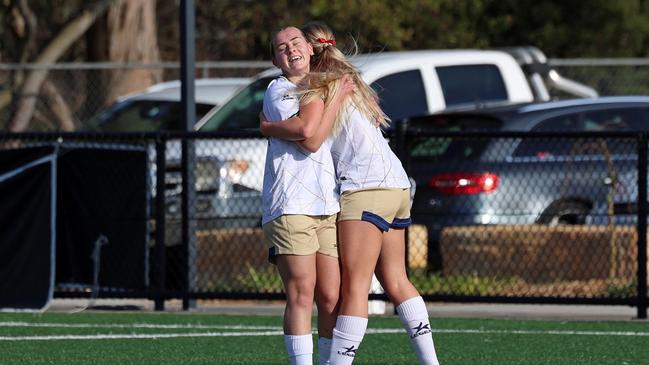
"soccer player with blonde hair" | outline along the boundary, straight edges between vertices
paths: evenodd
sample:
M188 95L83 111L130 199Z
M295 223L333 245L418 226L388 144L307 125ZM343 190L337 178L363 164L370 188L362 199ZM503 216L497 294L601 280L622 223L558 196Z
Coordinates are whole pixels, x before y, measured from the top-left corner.
M284 316L284 342L292 365L313 364L313 343L311 329L312 306L315 297L318 314L319 354L320 364L328 363L329 347L337 314L340 283L340 269L337 250L336 215L339 210L338 196L334 168L327 138L328 130L320 130L317 124L311 124L315 127L305 132L308 138L295 142L269 137L266 159L262 195L262 224L264 235L269 245L269 260L276 264L284 285L287 301ZM334 119L335 111L345 96L352 91L352 84L343 82L336 95L326 107L322 99L300 108L299 97L295 91L297 86L310 71L310 58L314 50L299 28L287 27L274 34L272 43L273 63L282 70L283 74L269 84L264 97L263 112L272 119L286 119L301 112L318 116L318 121Z
M341 303L333 334L331 349L331 364L351 364L366 331L368 319L368 294L374 273L395 307L415 349L420 364L438 364L425 303L406 275L405 260L405 230L410 224L410 182L402 165L385 140L381 128L388 125L389 119L377 105L375 92L362 80L358 71L338 48L332 31L323 23L311 23L301 29L315 52L311 60L311 73L301 81L302 106L337 97L339 85L344 75L352 79L356 88L354 92L344 99L343 104L337 111L335 119L300 116L278 122L261 122L262 132L266 135L295 140L305 137L303 132L312 123L321 126L330 126L334 140L330 148L341 193L338 220L339 251L342 269ZM266 113L267 120L277 120Z

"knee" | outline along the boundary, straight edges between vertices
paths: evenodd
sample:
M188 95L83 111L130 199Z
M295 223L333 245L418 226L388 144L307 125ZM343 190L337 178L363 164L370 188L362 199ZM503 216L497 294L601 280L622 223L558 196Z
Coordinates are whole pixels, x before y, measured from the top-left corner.
M287 297L287 301L294 305L305 306L309 306L313 303L314 297L314 283L307 281L297 281L288 286L286 292Z
M381 284L385 292L392 301L397 300L406 296L411 295L412 291L415 290L413 285L409 281L406 277L397 279L393 278L388 280L382 280Z
M316 304L319 311L324 311L328 313L334 312L339 302L340 292L338 288L331 288L333 289L322 290L318 290L318 293L316 295Z

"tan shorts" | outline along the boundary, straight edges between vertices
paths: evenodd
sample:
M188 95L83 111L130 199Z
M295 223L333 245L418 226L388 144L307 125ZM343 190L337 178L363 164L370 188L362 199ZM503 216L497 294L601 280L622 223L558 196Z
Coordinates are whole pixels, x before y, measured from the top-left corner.
M410 194L409 189L396 189L374 188L370 189L351 190L343 192L340 198L340 204L341 210L338 216L338 221L361 220L372 223L385 233L391 228L406 228L411 224L410 213Z
M311 255L317 252L326 255L338 258L336 223L336 214L328 216L283 215L263 225L263 229L264 235L269 246L269 261L274 264L277 255Z

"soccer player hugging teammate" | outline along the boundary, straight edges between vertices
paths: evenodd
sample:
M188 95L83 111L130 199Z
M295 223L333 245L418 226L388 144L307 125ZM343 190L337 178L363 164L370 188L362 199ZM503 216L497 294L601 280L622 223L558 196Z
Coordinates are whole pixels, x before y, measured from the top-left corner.
M396 309L413 345L420 364L438 364L425 303L406 275L405 260L405 230L410 224L410 182L402 165L385 140L381 128L388 125L389 119L378 106L375 93L361 78L358 72L337 47L332 31L322 23L310 23L301 30L315 52L311 61L311 73L301 81L303 91L300 112L311 103L318 103L340 95L335 90L342 80L352 79L355 88L337 112L332 127L333 142L330 147L337 180L340 185L340 212L338 216L338 245L342 270L340 305L331 343L331 364L351 364L366 331L368 319L368 294L374 272ZM295 138L298 118L279 121L277 116L265 114L266 119L274 122L261 123L264 134L280 138ZM320 127L329 126L332 108L324 110Z
M306 106L299 106L300 97L296 92L297 86L309 72L312 49L300 30L294 27L286 27L273 36L273 63L283 71L283 75L270 83L264 97L263 112L268 118L278 120L287 119L298 114L306 127L300 141L296 142L269 137L262 195L262 221L264 234L269 245L269 260L276 264L284 285L287 301L284 316L284 341L291 364L312 364L313 344L311 329L311 317L314 297L318 311L318 324L320 365L328 363L332 333L338 309L340 281L340 268L338 259L336 225L336 215L339 211L338 195L334 168L330 150L331 141L327 139L328 130L320 130L321 121L329 120L329 130L342 99L352 91L353 83L342 84L336 97L332 98L326 107L322 99ZM317 115L317 120L308 116Z

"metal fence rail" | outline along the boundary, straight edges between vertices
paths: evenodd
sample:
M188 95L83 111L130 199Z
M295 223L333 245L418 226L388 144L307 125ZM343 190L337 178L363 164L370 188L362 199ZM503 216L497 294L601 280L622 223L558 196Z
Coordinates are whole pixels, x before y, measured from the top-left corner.
M647 208L647 135L643 133L435 133L402 128L389 137L416 185L412 210L413 226L408 230L407 265L410 278L427 301L594 304L628 305L638 307L638 317L645 318L648 305L646 224ZM275 267L267 262L267 251L260 228L260 192L266 142L258 133L177 133L127 134L56 133L0 134L0 154L32 151L37 148L52 147L59 160L57 226L57 240L69 255L58 258L55 297L147 298L155 301L159 310L167 299L283 299L283 288ZM488 159L479 160L480 167L501 175L497 192L489 195L465 195L461 199L444 201L434 190L440 188L437 171L429 170L450 164L460 170L470 169L475 161L450 159L438 153L445 148L479 147L486 140L497 141ZM568 221L557 221L546 209L539 214L543 199L551 194L591 199L588 214L563 215ZM196 158L182 165L181 142L193 146ZM564 158L553 158L534 152L534 148L567 151ZM90 252L101 234L108 240L93 263ZM194 187L183 187L183 169L195 177ZM183 193L193 197L183 216ZM602 176L616 176L605 184L594 183ZM27 184L0 190L19 193ZM534 154L507 155L516 148ZM182 240L181 231L188 229L192 240ZM383 294L370 294L370 298L386 300ZM64 162L72 157L75 164Z

